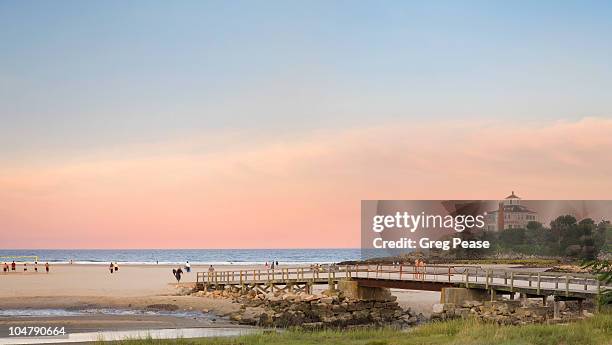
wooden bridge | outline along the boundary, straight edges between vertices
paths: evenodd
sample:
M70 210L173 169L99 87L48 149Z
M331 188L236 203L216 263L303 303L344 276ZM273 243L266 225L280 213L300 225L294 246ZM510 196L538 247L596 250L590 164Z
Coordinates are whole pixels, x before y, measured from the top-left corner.
M276 269L224 270L197 273L196 288L201 290L206 289L226 289L239 290L243 292L254 291L265 293L277 291L301 291L310 293L314 284L329 284L331 288L342 279L357 281L360 286L435 291L440 291L446 287L463 287L488 291L493 299L498 294L508 294L512 300L517 292L527 297L541 297L554 296L558 300L582 300L596 297L610 286L602 286L594 275L579 273L534 272L527 270L482 268L477 266L456 266L434 265L417 267L405 265L363 265L332 265L303 267L299 266Z

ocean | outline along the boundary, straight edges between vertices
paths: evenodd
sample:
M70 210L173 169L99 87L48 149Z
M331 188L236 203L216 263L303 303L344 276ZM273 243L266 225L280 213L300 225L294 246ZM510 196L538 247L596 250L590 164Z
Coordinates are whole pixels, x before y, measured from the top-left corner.
M358 260L361 256L361 249L355 249L175 249L143 249L113 250L99 249L94 250L86 249L68 249L60 250L34 249L0 250L0 262L11 261L13 260L10 256L38 256L40 262L66 263L71 261L75 263L92 263L107 264L112 261L127 264L133 263L146 264L179 264L188 261L193 264L262 264L274 260L282 264L330 263L352 260ZM15 260L16 261L32 261L31 258L15 259Z

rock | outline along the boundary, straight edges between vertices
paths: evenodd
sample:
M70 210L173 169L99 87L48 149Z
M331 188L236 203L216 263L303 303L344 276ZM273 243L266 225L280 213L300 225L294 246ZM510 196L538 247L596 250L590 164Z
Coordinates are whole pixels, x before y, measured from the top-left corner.
M258 308L246 308L242 314L240 320L238 320L241 324L256 325L260 320L263 310L262 310Z
M445 303L443 304L444 308L444 311L453 311L456 307L457 306L453 303Z
M444 304L434 304L432 308L432 312L435 314L440 314L444 312Z
M318 301L321 297L322 296L310 295L306 295L302 297L302 301L309 302L314 301Z
M567 309L567 305L565 301L558 301L557 304L558 302L558 307L560 311L563 311Z
M332 304L334 300L334 298L332 297L324 297L319 300L320 303L327 304Z
M322 322L308 322L310 323L306 323L302 324L302 327L307 330L315 330L319 329L324 328L324 323Z
M147 311L148 310L161 311L175 311L179 309L179 307L178 305L170 304L153 304L146 306Z
M461 309L456 309L455 312L456 315L464 319L469 317L470 313L470 309L466 308L459 308Z

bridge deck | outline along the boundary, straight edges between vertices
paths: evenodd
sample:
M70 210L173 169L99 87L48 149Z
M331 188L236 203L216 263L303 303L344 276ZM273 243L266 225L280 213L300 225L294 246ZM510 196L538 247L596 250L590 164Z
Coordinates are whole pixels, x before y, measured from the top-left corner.
M492 290L511 293L518 292L540 296L554 295L578 298L594 297L610 286L603 286L593 275L578 273L564 273L536 272L524 270L490 269L473 266L448 266L436 265L421 267L402 265L357 265L333 266L315 267L290 267L273 270L236 270L204 272L198 272L196 285L201 288L211 286L218 287L233 286L323 284L334 283L342 279L351 279L359 281L361 285L365 286L438 291L444 287L465 287Z

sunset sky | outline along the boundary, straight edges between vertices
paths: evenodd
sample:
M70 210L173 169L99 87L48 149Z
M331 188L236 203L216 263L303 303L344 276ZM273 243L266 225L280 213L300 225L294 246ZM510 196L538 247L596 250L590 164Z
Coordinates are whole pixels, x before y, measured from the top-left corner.
M99 1L0 1L0 248L311 248L359 247L360 199L498 199L513 191L530 199L612 199L612 3L589 1L447 1L243 1Z

